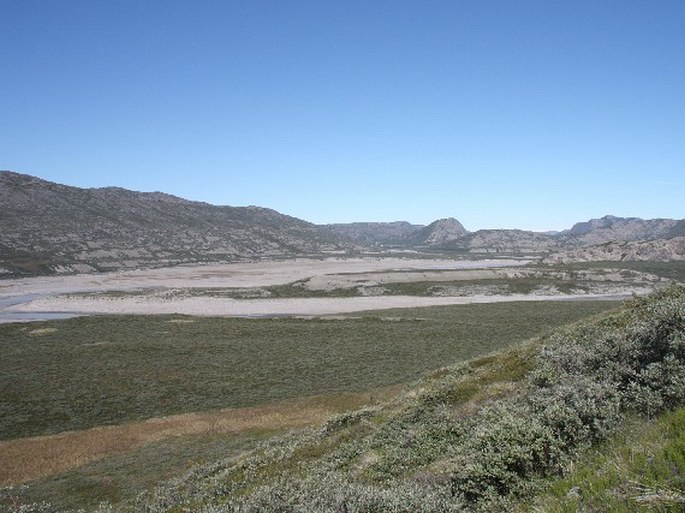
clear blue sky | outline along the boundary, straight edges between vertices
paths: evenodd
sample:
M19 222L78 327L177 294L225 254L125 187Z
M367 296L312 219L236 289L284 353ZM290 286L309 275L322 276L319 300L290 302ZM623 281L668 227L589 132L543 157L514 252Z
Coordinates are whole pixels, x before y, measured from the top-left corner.
M158 190L216 204L266 206L316 223L406 220L423 224L453 215L469 229L512 227L541 230L569 228L574 222L604 215L685 218L685 0L448 1L314 0L129 1L117 0L0 0L0 167L79 187L115 185L142 191Z

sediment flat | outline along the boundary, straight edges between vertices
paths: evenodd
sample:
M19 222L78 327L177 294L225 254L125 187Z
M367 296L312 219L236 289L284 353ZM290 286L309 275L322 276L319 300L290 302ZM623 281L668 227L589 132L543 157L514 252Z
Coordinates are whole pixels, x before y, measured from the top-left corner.
M524 265L528 261L513 259L466 260L387 258L321 259L298 259L283 261L196 265L110 273L28 278L0 281L0 322L40 319L42 315L144 314L176 314L210 316L307 316L344 314L369 310L477 303L522 301L599 299L630 295L634 290L617 288L606 294L478 294L455 296L435 296L385 295L358 297L317 297L241 299L214 297L210 294L191 297L126 293L141 290L184 288L193 289L246 288L265 287L307 280L311 290L326 289L329 282L334 287L350 286L355 281L366 281L374 277L380 282L437 279L437 273L447 273L452 280L457 272L462 280L477 280L500 269ZM113 291L122 292L115 295L97 295Z
M433 306L524 301L565 300L594 300L606 298L616 299L615 295L610 296L589 294L577 295L553 295L513 294L511 295L488 295L441 297L386 296L335 298L252 299L245 300L205 297L183 298L169 300L144 297L98 298L60 297L35 300L15 308L19 312L68 312L84 314L138 314L142 315L173 314L200 316L253 316L257 317L276 316L311 316L341 314L373 310L400 308L411 308Z

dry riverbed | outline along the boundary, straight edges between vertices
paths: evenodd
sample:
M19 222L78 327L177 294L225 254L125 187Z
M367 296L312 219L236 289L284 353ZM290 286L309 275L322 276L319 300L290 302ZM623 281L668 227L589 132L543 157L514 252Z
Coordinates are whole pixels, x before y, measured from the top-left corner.
M627 280L621 275L592 274L583 277L583 282L594 284L584 290L569 288L562 293L554 287L540 286L525 293L504 293L502 286L481 286L477 284L534 277L535 272L523 266L529 261L511 259L463 260L380 258L330 259L304 259L275 262L197 265L110 273L31 278L0 281L0 322L41 319L47 315L102 314L176 314L215 316L330 315L378 309L508 301L613 298L650 292L654 284L647 279ZM264 288L296 283L307 293L343 291L355 288L361 297L269 297ZM427 283L444 284L432 294L386 294L388 284ZM217 290L264 292L265 297L217 297ZM196 291L192 294L159 293L170 291ZM559 281L564 277L550 277ZM454 286L467 282L468 286Z

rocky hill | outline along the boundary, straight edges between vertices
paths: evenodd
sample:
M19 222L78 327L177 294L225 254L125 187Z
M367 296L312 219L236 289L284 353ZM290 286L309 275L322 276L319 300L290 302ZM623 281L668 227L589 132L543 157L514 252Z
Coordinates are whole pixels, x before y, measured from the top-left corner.
M326 229L335 234L343 236L365 245L375 247L384 247L388 246L402 248L413 248L419 246L434 246L455 240L469 233L459 221L453 218L438 219L427 226L409 223L405 221L389 222L367 222L345 223L322 225Z
M601 218L575 224L571 229L562 232L554 237L558 244L552 248L553 253L544 259L547 263L566 263L596 261L669 261L685 259L685 220L625 218L608 215Z
M443 244L459 239L469 233L459 221L453 218L446 218L437 220L425 227L418 230L412 234L408 239L409 244L413 246L431 246Z
M638 218L624 218L608 215L598 219L592 219L588 221L575 224L571 229L562 232L558 235L568 244L593 245L615 241L631 241L661 239L665 239L684 234L685 229L683 220L665 219L654 219L646 220Z
M208 261L232 261L257 258L272 258L346 251L354 247L353 243L335 236L313 224L265 208L218 206L186 200L160 192L144 193L117 188L84 189L57 184L26 175L4 171L0 175L0 266L5 273L22 274L101 271Z
M685 237L681 236L668 239L661 239L645 241L614 241L587 247L562 250L549 256L542 261L546 263L568 263L598 261L671 261L685 259Z
M336 235L346 237L358 243L369 246L396 246L405 245L411 235L426 227L423 225L412 224L405 221L399 221L395 222L365 222L343 223L323 225L323 228Z

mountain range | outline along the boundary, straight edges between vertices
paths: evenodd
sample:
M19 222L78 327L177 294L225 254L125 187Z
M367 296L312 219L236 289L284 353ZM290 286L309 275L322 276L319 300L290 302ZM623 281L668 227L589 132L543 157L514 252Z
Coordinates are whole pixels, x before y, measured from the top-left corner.
M589 247L600 245L595 254L635 255L641 259L650 257L649 245L658 245L657 259L684 258L681 245L685 235L685 220L624 218L609 216L578 223L569 229L555 234L518 230L481 230L469 233L455 218L440 219L426 226L401 221L389 223L357 223L318 225L265 208L220 206L185 199L159 192L137 192L115 187L85 189L54 183L31 176L8 171L0 171L0 274L11 275L95 272L190 263L356 254L392 250L413 250L461 254L537 254L544 257L557 251L572 255ZM640 251L608 251L612 244L624 244L641 242Z

